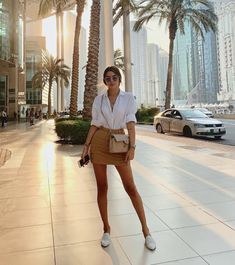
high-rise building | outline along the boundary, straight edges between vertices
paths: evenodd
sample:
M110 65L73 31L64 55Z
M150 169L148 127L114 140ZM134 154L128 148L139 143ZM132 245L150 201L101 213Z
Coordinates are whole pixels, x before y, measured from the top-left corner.
M158 105L160 106L164 106L165 102L166 92L167 71L168 67L169 55L165 50L161 49L159 51L159 58L160 62L159 67L159 82L158 80L159 86L159 90Z
M24 14L24 5L22 1L14 0L1 0L0 3L0 109L6 109L8 114L10 118L13 117L13 113L17 111L18 103L25 103L25 84L24 61L24 28L23 24Z
M147 102L147 98L146 91L148 87L148 80L147 75L148 71L147 66L148 68L147 59L147 32L145 28L144 27L138 32L131 31L131 56L133 65L132 68L133 91L134 96L135 95L138 107L139 106L144 105L145 107L148 103ZM131 28L133 28L135 22L131 21Z
M146 99L147 105L152 107L158 105L159 105L159 72L160 62L159 53L159 49L158 45L152 43L147 45L147 58L148 66L147 79L148 85L146 91Z
M216 1L215 5L215 9L219 19L218 26L218 35L217 39L218 49L219 74L219 85L218 100L223 103L225 102L231 104L235 107L235 44L234 46L235 40L235 2L231 0L232 1Z
M43 90L41 87L37 88L33 87L32 84L32 78L34 75L39 69L43 60L43 55L42 51L45 50L45 37L39 36L27 36L26 39L26 104L32 105L30 106L33 107L43 110L42 109L47 106L48 102L48 87L44 87ZM53 98L53 89L52 91L52 95L51 96L52 100L51 104L53 109L54 105Z
M173 93L172 98L174 98L174 103L177 104L181 101L186 101L187 95L193 86L192 73L192 51L191 53L192 47L192 33L190 25L185 23L185 34L183 35L178 31L175 39L174 46L174 53L173 80Z
M178 33L175 41L174 56L174 103L177 104L186 103L190 104L201 103L216 103L217 99L218 83L217 51L216 36L212 31L208 32L203 31L204 39L194 31L190 24L185 24L185 34Z

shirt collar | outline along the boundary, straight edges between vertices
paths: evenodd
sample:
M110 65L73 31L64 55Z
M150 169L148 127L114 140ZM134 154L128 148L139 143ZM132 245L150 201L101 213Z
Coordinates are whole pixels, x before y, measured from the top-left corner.
M123 95L126 93L124 91L120 89L120 92L118 96ZM104 92L105 97L108 97L108 93L107 95L108 90L106 90L105 94Z

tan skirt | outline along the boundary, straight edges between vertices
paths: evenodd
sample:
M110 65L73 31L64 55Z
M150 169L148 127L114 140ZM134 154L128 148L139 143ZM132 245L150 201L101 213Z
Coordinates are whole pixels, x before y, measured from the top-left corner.
M105 128L101 127L95 133L92 139L91 144L90 154L91 162L96 164L111 165L125 165L129 162L125 162L125 159L126 153L109 153L109 149L110 129ZM125 130L121 129L117 129L119 130L112 130L112 132L123 134Z

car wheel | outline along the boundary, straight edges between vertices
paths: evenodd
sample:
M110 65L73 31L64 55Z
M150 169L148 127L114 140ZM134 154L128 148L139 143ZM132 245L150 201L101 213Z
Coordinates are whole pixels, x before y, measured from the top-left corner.
M215 139L221 139L222 136L214 136Z
M163 133L162 127L161 124L157 124L156 127L157 133Z
M191 127L185 126L183 130L183 135L187 137L192 137L192 132L190 128Z

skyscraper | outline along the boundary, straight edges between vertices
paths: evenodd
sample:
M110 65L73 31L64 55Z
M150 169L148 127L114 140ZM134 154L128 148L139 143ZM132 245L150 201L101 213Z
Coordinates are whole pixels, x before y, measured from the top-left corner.
M216 36L212 31L206 32L202 28L204 39L199 35L195 31L190 24L185 23L185 33L184 35L178 32L175 42L174 53L174 100L175 104L186 103L191 104L200 103L214 103L217 101L218 81L217 53Z
M145 107L147 104L147 98L146 91L148 87L148 83L147 76L148 71L147 66L148 68L147 61L147 32L145 28L144 27L138 32L131 31L131 56L133 65L132 68L133 91L133 93L136 97L136 99L138 106L144 105ZM135 22L133 20L131 23L131 28L133 28Z
M13 117L14 110L17 112L18 102L21 103L25 101L25 85L24 62L24 44L23 27L24 9L24 5L22 1L14 0L2 0L0 3L0 109L6 109L9 117Z
M218 51L219 73L219 87L218 100L221 102L226 102L235 106L235 44L234 46L235 40L235 2L231 0L232 1L216 1L215 5L215 9L219 19L218 28L218 36L217 40L218 46Z
M173 80L173 88L174 94L173 92L174 103L176 104L181 102L179 101L186 101L187 95L192 88L193 87L192 72L192 57L193 55L191 49L192 51L192 31L190 25L187 23L185 23L185 34L183 35L178 31L176 36L174 49L174 53Z
M169 59L169 55L165 50L161 49L159 51L159 58L160 62L159 67L159 82L158 80L159 86L159 92L158 105L160 106L164 106L165 102L166 85L167 75L168 63Z
M148 66L147 79L148 85L146 91L146 97L147 105L152 107L154 106L159 105L159 89L160 91L159 84L159 71L160 63L159 52L159 48L156 44L152 44L152 43L147 45L147 58Z

